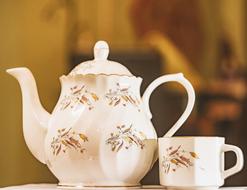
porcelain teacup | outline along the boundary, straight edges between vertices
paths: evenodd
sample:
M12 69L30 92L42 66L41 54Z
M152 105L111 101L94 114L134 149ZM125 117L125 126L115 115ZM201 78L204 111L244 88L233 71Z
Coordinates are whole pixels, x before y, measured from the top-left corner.
M160 184L167 187L175 189L208 189L217 188L223 185L226 178L238 172L242 169L244 163L243 158L243 154L240 148L233 145L225 144L225 138L221 137L164 137L158 139L159 147L159 162ZM229 151L233 151L236 155L236 164L232 167L228 169L224 170L224 159L225 161L224 153Z

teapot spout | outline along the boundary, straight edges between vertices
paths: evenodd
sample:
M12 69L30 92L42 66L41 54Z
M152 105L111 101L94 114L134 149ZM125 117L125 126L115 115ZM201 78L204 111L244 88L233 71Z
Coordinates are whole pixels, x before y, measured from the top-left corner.
M22 93L23 111L23 128L24 138L27 145L32 154L41 162L45 164L45 160L44 142L46 134L47 128L48 123L50 118L50 114L44 109L40 102L38 94L35 80L30 70L24 67L20 67L18 68L7 69L7 73L8 73L17 79L20 85Z

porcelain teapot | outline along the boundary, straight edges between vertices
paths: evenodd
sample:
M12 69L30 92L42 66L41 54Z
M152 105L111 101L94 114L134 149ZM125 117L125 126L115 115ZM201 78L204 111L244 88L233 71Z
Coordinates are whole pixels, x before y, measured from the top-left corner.
M157 135L151 121L152 117L149 106L149 98L154 89L163 83L170 81L175 81L183 85L187 91L188 95L188 103L184 113L167 134L167 136L172 136L175 131L182 125L189 115L193 107L195 96L193 88L189 81L185 79L181 73L161 76L150 84L141 98L140 89L142 78L133 76L127 68L119 63L107 60L109 49L107 42L99 41L95 44L94 51L94 60L84 62L75 67L67 76L60 77L61 87L61 94L57 103L51 114L44 109L41 104L38 95L35 81L32 74L28 69L23 67L8 69L7 72L15 77L20 84L23 100L23 129L25 141L32 154L41 162L47 165L50 170L59 179L59 185L66 186L134 186L138 185L140 181L151 168L157 159Z

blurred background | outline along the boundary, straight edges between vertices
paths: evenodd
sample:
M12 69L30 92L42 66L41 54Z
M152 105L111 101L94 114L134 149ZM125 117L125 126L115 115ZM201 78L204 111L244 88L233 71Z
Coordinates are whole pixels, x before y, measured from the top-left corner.
M48 0L38 1L24 0L20 1L12 0L0 0L0 90L0 187L11 185L29 183L56 183L56 179L49 171L46 166L38 162L31 154L25 144L22 132L22 116L21 93L17 82L4 72L8 68L22 66L30 68L36 79L39 90L41 101L46 109L52 111L60 93L59 75L66 74L76 65L83 61L93 58L92 49L97 40L108 40L111 49L109 58L127 66L133 74L143 77L142 92L152 80L163 74L182 72L193 84L197 93L196 105L190 118L177 135L216 135L226 137L226 142L241 147L247 159L247 83L247 40L246 36L247 28L247 0L165 0L161 1L153 0L106 0ZM186 104L186 95L182 87L174 85L165 85L154 92L151 100L153 115L153 122L160 136L166 132L179 117ZM247 185L247 166L242 172L227 179L226 185ZM158 184L157 163L153 169L143 180L142 184ZM235 163L235 156L227 152L226 167L229 167Z

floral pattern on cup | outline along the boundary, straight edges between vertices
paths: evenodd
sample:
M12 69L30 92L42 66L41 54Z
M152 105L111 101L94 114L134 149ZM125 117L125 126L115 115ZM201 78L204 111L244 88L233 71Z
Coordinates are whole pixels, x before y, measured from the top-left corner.
M138 107L140 103L140 100L131 93L130 88L131 87L121 87L119 83L116 83L116 88L114 90L110 89L109 90L105 95L105 96L108 100L108 104L111 106L115 106L120 105L126 106L128 104L134 105L134 106ZM139 108L138 111L140 111Z
M163 168L165 173L167 174L170 172L176 172L178 169L183 168L189 168L194 166L194 160L199 159L199 157L197 153L184 150L180 144L178 147L174 147L172 146L166 149L166 154L163 156L162 165Z
M57 156L58 154L62 152L65 153L69 149L73 149L81 153L84 153L85 149L82 144L88 141L88 137L85 135L81 133L77 133L73 131L72 132L72 128L67 129L65 128L62 129L60 129L57 131L58 133L57 137L53 137L53 139L51 143L51 147L53 151L53 155Z
M109 138L106 140L106 144L111 146L111 150L114 152L117 152L124 148L124 149L128 149L133 146L140 147L138 148L143 149L145 145L143 141L147 138L146 137L145 134L140 131L138 131L134 129L132 129L132 125L131 124L128 128L126 125L120 125L122 126L117 126L117 132L115 133L111 133Z
M73 108L81 104L82 104L88 107L89 111L90 110L94 108L94 102L98 101L99 99L99 98L95 93L91 92L86 89L85 85L79 86L76 85L71 88L70 89L70 94L64 96L61 102L61 106L60 109L63 110L67 109L68 108Z

